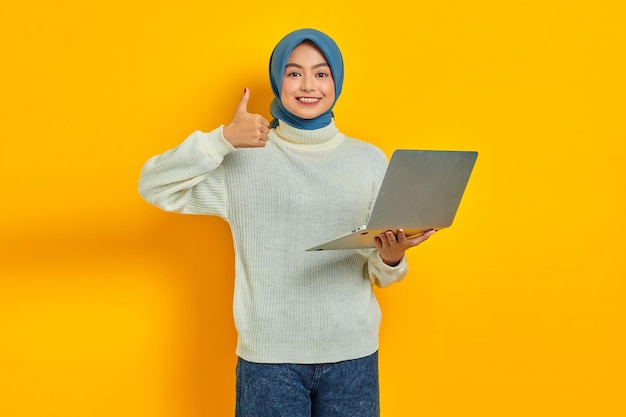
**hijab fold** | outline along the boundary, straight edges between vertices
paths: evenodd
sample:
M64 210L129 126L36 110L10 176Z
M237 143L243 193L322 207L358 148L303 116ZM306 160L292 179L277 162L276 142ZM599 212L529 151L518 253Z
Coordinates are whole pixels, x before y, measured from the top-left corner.
M295 128L311 130L327 127L331 122L333 117L332 109L342 90L344 71L342 55L334 40L327 35L315 29L300 29L286 35L275 47L271 56L269 66L270 83L275 98L270 105L270 112L274 118L271 126L276 127L280 119ZM288 58L294 48L304 41L310 41L320 49L329 64L335 87L335 103L324 113L312 119L306 119L299 117L288 111L280 100L283 77Z

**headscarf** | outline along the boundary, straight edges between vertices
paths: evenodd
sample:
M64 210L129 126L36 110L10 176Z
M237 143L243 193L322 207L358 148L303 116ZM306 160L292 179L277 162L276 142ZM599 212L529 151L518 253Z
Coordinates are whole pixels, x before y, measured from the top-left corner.
M283 77L288 57L295 47L304 41L311 41L320 49L329 64L335 87L335 104L341 92L344 72L342 55L334 40L327 35L315 29L300 29L286 35L275 47L270 58L269 71L271 87L275 97L270 106L270 112L274 118L271 126L276 128L279 119L298 129L310 130L322 128L330 124L333 116L332 109L334 105L326 112L312 119L306 119L299 117L288 111L280 100Z

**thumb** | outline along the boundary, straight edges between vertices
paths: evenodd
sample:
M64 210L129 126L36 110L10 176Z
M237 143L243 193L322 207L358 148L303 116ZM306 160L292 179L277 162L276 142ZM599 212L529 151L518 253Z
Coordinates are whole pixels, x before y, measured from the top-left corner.
M249 89L245 87L244 92L238 105L236 110L236 114L247 113L247 106L250 95Z

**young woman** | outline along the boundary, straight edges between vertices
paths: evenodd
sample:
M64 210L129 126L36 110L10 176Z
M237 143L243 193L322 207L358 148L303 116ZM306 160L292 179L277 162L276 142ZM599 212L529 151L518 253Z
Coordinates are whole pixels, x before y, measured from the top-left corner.
M404 252L427 239L434 231L409 239L401 229L395 234L390 231L375 238L376 249L306 252L308 248L358 224L365 224L387 166L386 155L375 146L343 135L335 126L332 109L342 90L343 60L336 43L325 34L309 28L289 33L276 45L270 60L270 81L275 98L270 107L273 122L246 111L250 93L246 88L231 123L207 133L196 131L177 147L148 160L142 170L139 187L143 199L167 211L220 216L228 222L232 231L236 257L234 313L238 336L237 394L236 415L240 417L308 416L333 417L337 416L372 417L379 415L377 348L381 312L371 285L387 286L404 278L408 272Z

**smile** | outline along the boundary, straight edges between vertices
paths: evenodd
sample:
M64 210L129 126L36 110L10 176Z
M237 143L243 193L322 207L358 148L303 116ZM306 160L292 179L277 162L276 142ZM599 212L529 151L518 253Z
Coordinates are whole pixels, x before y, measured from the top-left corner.
M320 98L306 97L301 97L296 99L299 101L305 103L313 103L317 102L321 100Z

